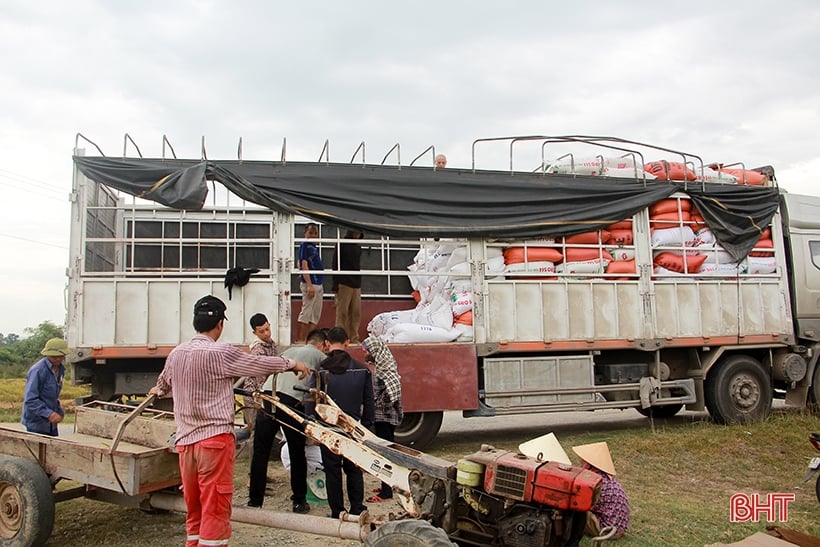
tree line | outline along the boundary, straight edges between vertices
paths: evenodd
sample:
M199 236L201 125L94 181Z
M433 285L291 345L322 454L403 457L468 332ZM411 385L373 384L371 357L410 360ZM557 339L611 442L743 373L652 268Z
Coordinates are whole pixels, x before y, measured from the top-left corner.
M28 328L24 329L25 336L21 337L16 334L7 334L0 333L0 378L9 378L24 377L29 367L41 358L40 352L48 339L56 337L64 337L64 329L48 321L44 321L34 328Z

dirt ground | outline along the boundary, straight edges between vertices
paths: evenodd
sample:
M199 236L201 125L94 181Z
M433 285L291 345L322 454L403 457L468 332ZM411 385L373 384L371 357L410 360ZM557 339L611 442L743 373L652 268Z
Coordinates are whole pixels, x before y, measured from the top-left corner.
M361 542L269 528L241 523L233 523L234 530L231 545L254 547L263 546L288 545L302 547L321 545L361 546ZM291 512L289 476L280 460L271 458L268 468L268 483L263 509L285 512ZM234 497L234 505L246 506L248 499L246 481L240 484L242 478L247 477L250 459L248 454L250 447L239 454L236 467L237 486ZM397 501L376 503L365 503L374 517L384 516L391 512L400 513L402 509ZM310 515L325 517L330 511L326 501L317 502L310 499ZM371 491L379 486L379 482L365 473L365 496L371 495Z
M54 528L46 547L58 547L96 545L127 545L131 547L155 547L159 545L185 545L184 515L180 513L160 512L152 513L87 499L80 498L57 504ZM295 532L269 527L234 522L230 545L244 547L271 547L283 545L300 547L327 546L362 546L359 541ZM269 465L267 490L263 510L271 510L291 514L289 477L280 460L272 460ZM245 507L248 500L247 484L249 464L249 448L238 453L235 476L235 492L233 502L235 506ZM396 501L368 505L371 514L378 516L401 512L401 507ZM310 515L325 517L329 512L328 504L311 501ZM366 496L378 485L377 481L365 474ZM78 484L68 482L59 485L66 490Z

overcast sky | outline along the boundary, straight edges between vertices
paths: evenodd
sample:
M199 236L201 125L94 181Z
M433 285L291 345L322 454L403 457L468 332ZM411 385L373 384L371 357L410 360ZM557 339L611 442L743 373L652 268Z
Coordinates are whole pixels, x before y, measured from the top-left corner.
M330 139L332 161L349 161L359 142L367 141L367 161L377 163L399 141L404 165L431 144L448 155L451 167L469 167L473 139L505 135L607 134L699 154L705 161L745 162L747 166L774 165L780 185L792 192L820 194L815 178L820 169L820 68L820 2L813 0L772 2L540 1L291 2L251 1L221 2L77 1L4 2L0 8L0 236L3 253L0 262L0 333L19 333L48 319L61 326L65 319L65 278L70 220L71 156L77 132L87 136L109 156L122 155L124 134L132 136L145 156L160 156L162 136L166 134L179 157L199 157L202 135L210 158L233 159L241 136L245 159L277 159L285 136L289 160L317 160L325 139Z

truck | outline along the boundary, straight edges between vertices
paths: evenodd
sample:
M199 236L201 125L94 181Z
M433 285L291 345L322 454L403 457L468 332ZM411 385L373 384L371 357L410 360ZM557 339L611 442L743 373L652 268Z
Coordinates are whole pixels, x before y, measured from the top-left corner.
M385 337L400 366L405 414L396 441L420 449L435 439L445 411L460 411L466 417L632 408L653 419L672 416L682 409L704 411L721 423L756 421L769 415L775 397L800 408L820 402L820 369L817 365L820 325L820 198L789 193L778 186L773 169L704 162L698 155L621 138L577 135L531 135L474 140L470 167L438 169L414 164L434 147L402 166L398 143L377 163L367 163L363 142L348 163L330 162L327 141L317 161L290 161L284 143L279 161L244 160L240 141L236 160L208 159L203 138L201 158L179 159L164 135L161 155L146 159L127 133L121 157L106 157L98 145L78 133L75 144L67 302L67 339L73 349L73 382L91 384L91 399L114 401L148 392L172 348L194 334L189 316L194 302L207 293L223 298L228 307L223 341L246 347L254 338L246 321L254 312L266 313L280 347L291 344L300 305L298 250L308 221L320 225L319 248L325 263L325 300L320 326L334 326L331 275L338 270L334 254L348 228L362 232L362 314L361 339L371 332ZM257 269L244 286L225 286L227 269ZM493 161L502 158L504 168L478 168L480 149ZM99 155L86 155L79 140L92 144ZM574 150L551 160L550 151Z

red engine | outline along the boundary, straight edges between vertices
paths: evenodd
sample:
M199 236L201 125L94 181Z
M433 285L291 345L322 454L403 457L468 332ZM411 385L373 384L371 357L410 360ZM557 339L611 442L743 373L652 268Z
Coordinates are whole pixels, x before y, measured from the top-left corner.
M594 472L562 463L538 461L522 454L499 450L489 447L466 457L465 459L485 466L483 482L484 489L487 493L509 499L535 503L559 509L585 512L589 510L597 500L600 489L601 477Z

